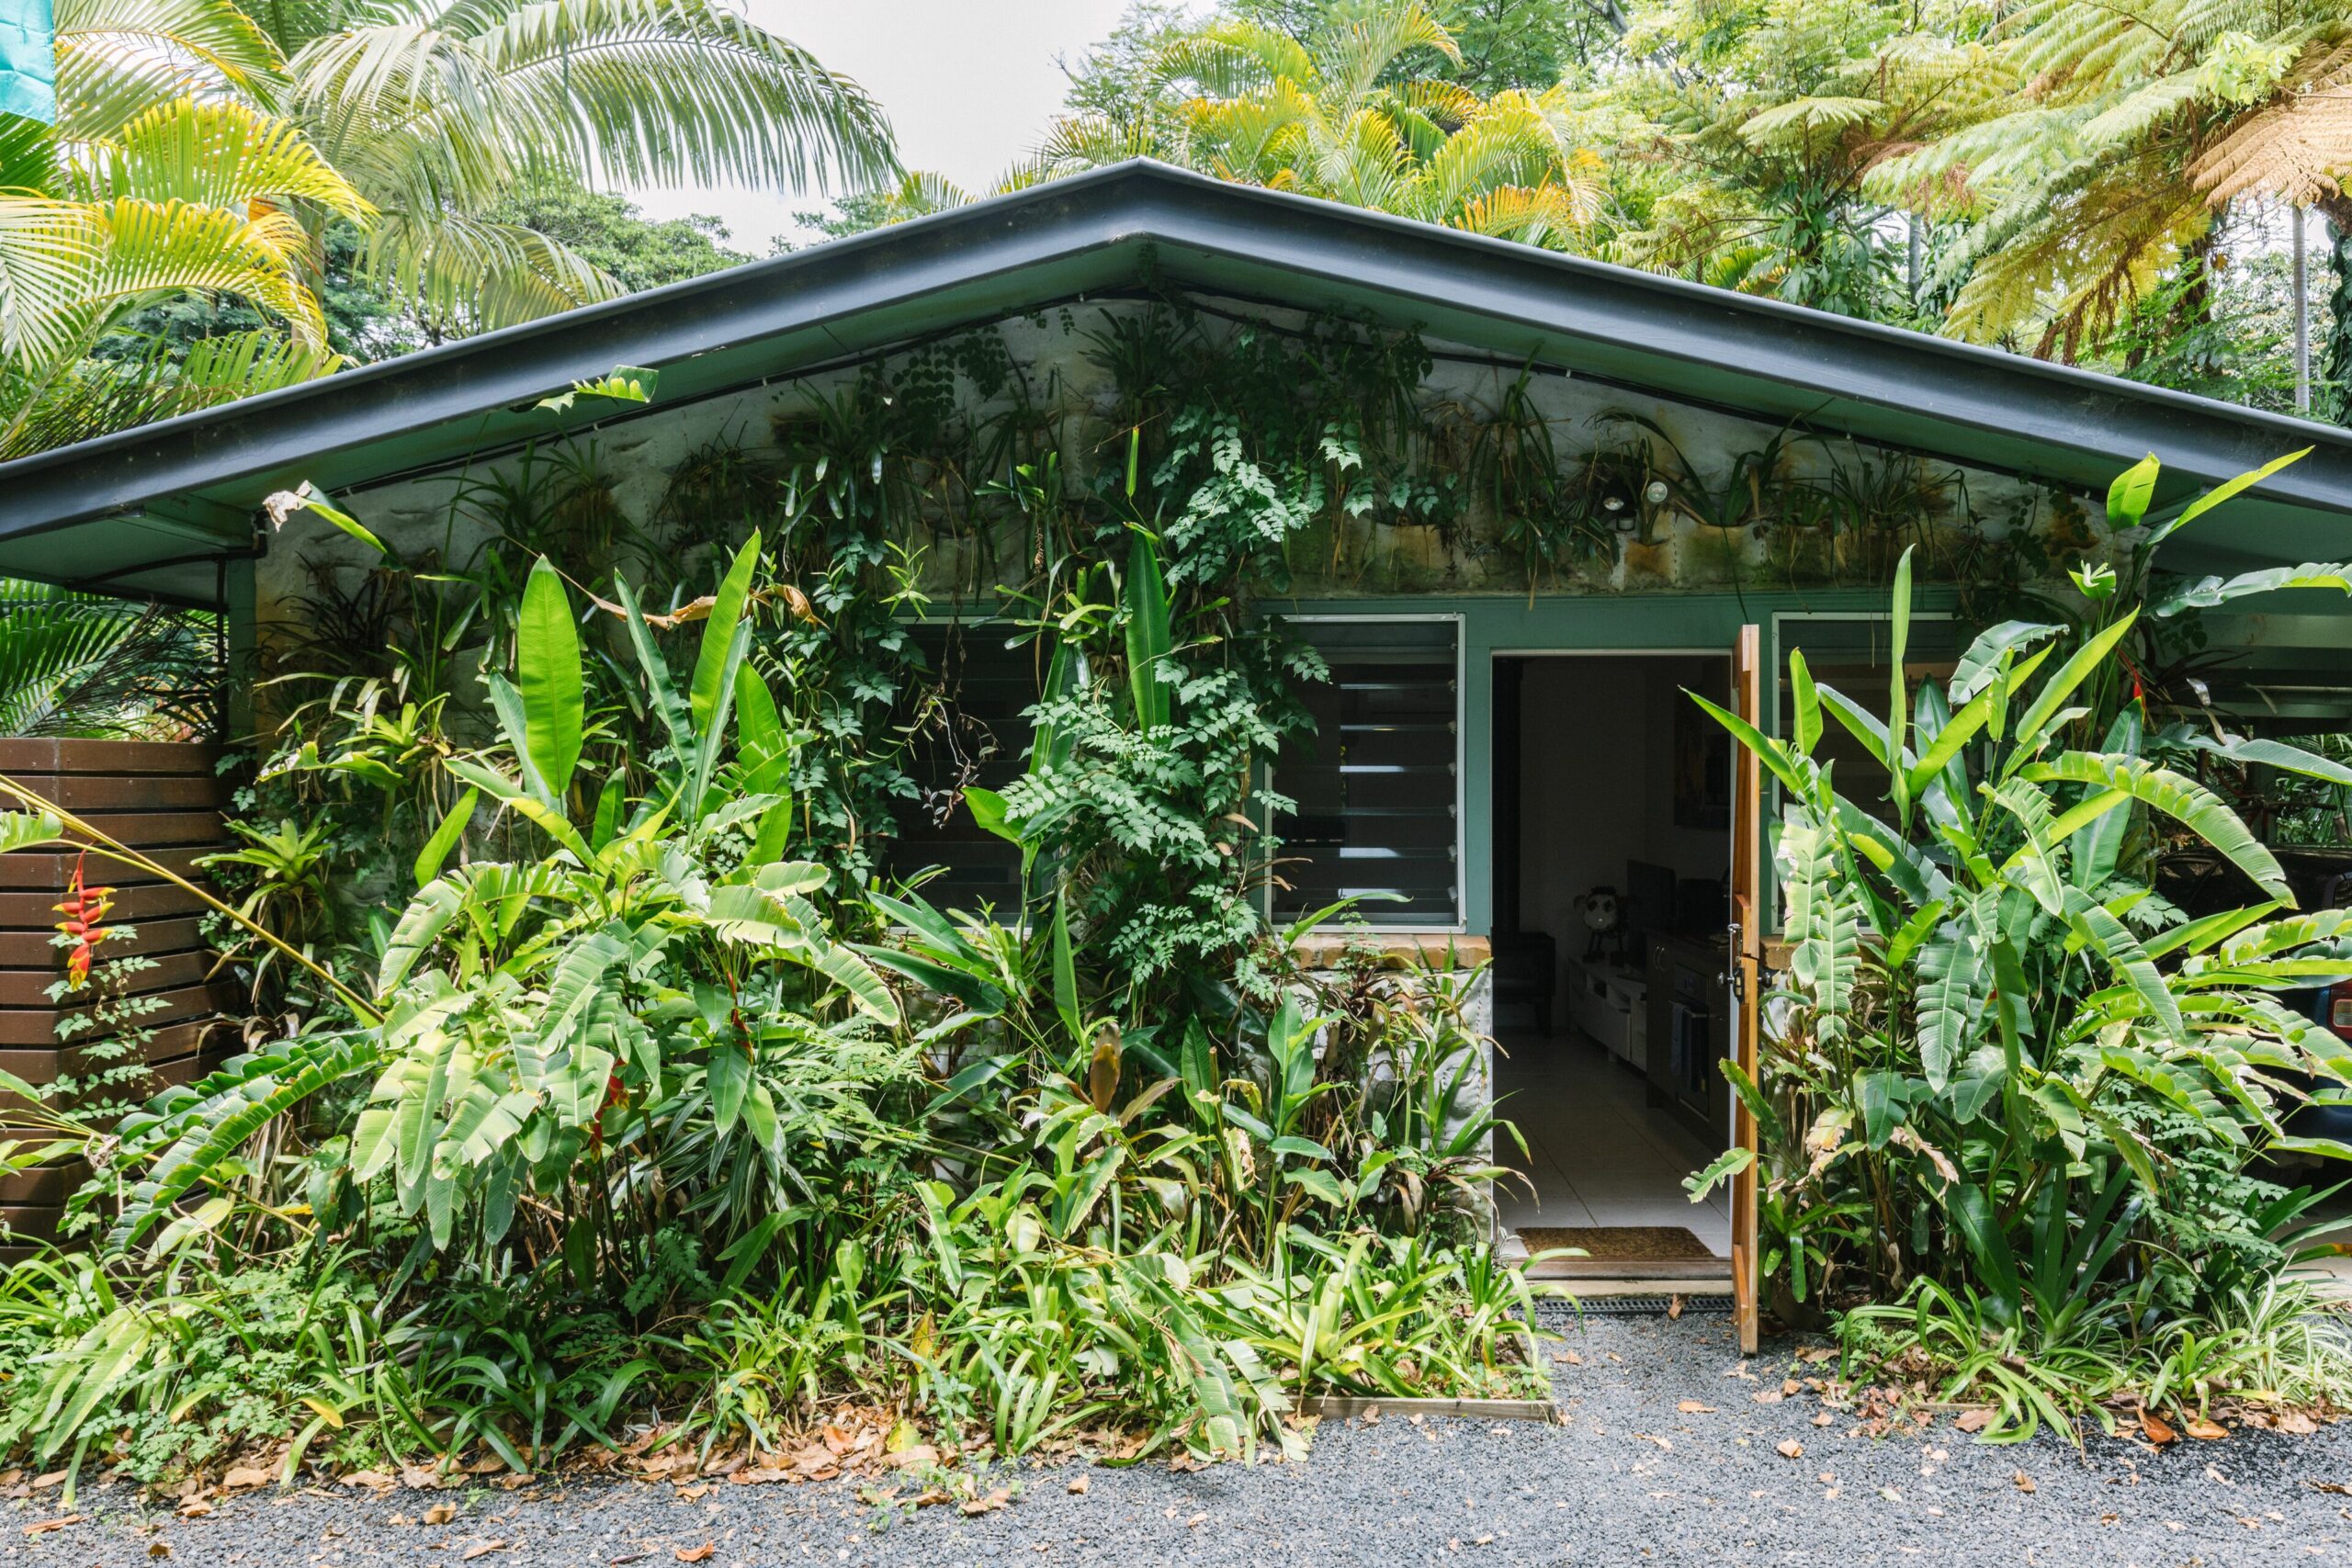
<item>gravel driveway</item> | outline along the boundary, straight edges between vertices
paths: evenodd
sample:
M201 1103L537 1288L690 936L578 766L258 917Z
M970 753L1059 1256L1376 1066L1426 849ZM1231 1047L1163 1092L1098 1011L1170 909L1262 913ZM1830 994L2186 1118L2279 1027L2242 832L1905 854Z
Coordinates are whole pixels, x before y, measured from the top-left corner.
M2047 1437L2023 1448L1987 1448L1940 1421L1923 1434L1872 1438L1843 1415L1816 1427L1823 1407L1809 1395L1758 1404L1792 1362L1786 1344L1742 1368L1723 1316L1589 1319L1553 1349L1564 1425L1441 1420L1324 1423L1308 1462L1188 1471L1068 1466L1000 1473L1015 1494L1004 1507L972 1518L947 1506L903 1514L860 1501L856 1484L682 1488L606 1481L543 1489L239 1495L199 1519L141 1507L123 1490L85 1491L82 1522L34 1536L21 1529L59 1516L55 1492L14 1506L0 1560L91 1568L390 1564L540 1568L638 1563L922 1565L1046 1563L1338 1565L1794 1563L2167 1567L2352 1561L2352 1422L2301 1439L2262 1431L2165 1449L2094 1438L2086 1454ZM435 1503L455 1508L445 1524L407 1523Z

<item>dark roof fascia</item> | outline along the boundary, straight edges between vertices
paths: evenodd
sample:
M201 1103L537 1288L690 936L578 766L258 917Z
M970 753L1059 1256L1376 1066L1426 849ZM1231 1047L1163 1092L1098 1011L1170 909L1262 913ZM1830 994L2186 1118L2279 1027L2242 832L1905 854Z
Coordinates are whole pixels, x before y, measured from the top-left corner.
M156 501L261 476L285 476L395 434L448 427L464 448L499 434L503 414L552 439L565 423L533 409L539 399L628 364L661 367L669 389L673 369L721 351L795 333L816 339L808 358L840 355L855 344L854 333L835 330L886 303L941 293L1021 292L1014 278L1038 265L1115 244L1121 230L1087 195L1119 173L1111 169L1049 186L1055 202L1004 198L667 286L1 464L0 539L136 511ZM1108 254L1100 271L1105 279L1126 275Z
M1038 273L1053 271L1054 294L1135 283L1140 247L1153 245L1170 282L1320 306L1372 308L1385 319L1510 355L1543 357L1676 396L2077 486L2094 487L2148 450L2165 459L2176 496L2302 446L2316 449L2261 489L2268 508L2352 514L2352 433L1972 345L1341 205L1224 183L1150 163L1132 163L362 368L308 384L0 465L0 540L130 512L196 491L250 507L267 484L334 468L334 488L367 480L363 448L407 433L437 432L449 458L523 432L551 437L565 426L531 408L539 397L629 363L661 367L663 397L743 378L755 361L777 375L888 341L860 321L916 304L929 321L1001 316L1039 299Z
M1376 295L1420 306L1417 322L1433 335L1456 336L1469 318L1521 330L1532 353L1720 409L1745 407L1911 450L2100 491L2120 469L2153 451L2165 463L2167 496L2181 498L2303 446L2312 453L2260 486L2259 496L2352 517L2352 431L1973 344L1374 212L1184 175L1160 200L1155 231L1170 274L1182 274L1177 246L1243 260L1256 281L1314 276L1351 294ZM1488 331L1469 340L1509 350L1509 334ZM1983 456L2005 447L2034 460ZM1756 396L1763 386L1788 389L1777 398ZM1662 360L1682 373L1661 378Z

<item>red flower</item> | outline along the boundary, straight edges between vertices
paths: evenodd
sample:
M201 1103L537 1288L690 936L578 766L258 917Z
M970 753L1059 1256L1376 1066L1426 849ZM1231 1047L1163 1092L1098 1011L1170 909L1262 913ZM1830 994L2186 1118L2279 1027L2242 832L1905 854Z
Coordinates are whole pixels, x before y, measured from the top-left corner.
M69 984L76 988L86 984L98 944L111 938L115 931L103 924L111 908L112 887L87 888L85 876L86 852L78 861L64 900L52 908L65 917L55 929L74 941L66 959Z

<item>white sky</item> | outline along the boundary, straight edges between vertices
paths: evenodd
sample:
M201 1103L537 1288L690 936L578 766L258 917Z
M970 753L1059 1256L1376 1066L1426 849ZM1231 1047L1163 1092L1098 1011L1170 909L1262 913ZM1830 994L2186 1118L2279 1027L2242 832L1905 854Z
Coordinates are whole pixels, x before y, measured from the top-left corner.
M901 159L910 167L942 173L967 188L981 189L1033 147L1062 99L1067 81L1056 63L1057 54L1074 59L1116 27L1126 0L731 0L753 22L810 50L824 64L856 80L883 106L897 134ZM708 212L727 222L734 249L764 254L771 236L796 232L792 213L823 206L818 195L725 188L628 192L650 217L662 219Z

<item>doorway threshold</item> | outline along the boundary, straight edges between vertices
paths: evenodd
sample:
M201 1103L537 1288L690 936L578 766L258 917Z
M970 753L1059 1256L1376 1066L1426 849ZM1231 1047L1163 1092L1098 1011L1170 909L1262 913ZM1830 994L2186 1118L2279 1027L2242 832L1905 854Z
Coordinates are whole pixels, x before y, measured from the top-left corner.
M1728 1300L1734 1292L1734 1283L1728 1276L1719 1279L1676 1280L1616 1278L1582 1278L1569 1280L1532 1274L1531 1279L1544 1283L1568 1285L1567 1296L1579 1302L1633 1298L1663 1302L1677 1298L1702 1301Z
M1569 1280L1627 1280L1698 1285L1719 1281L1724 1289L1730 1289L1731 1266L1728 1258L1640 1260L1601 1258L1550 1258L1531 1264L1526 1272L1529 1279Z

